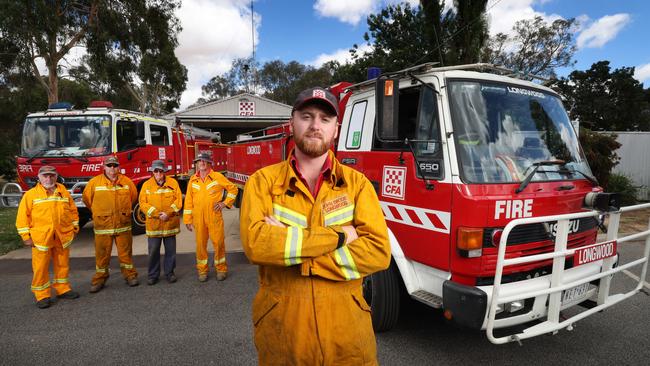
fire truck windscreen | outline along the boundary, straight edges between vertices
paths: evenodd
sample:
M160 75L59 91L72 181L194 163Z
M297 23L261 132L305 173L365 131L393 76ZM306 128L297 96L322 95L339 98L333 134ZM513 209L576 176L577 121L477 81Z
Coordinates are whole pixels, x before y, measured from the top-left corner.
M449 95L455 142L463 181L470 183L510 183L521 182L531 170L534 163L542 161L560 160L566 163L538 168L531 181L552 181L572 179L583 179L583 174L592 174L579 146L578 139L559 98L545 91L525 88L517 85L459 80L449 80Z
M22 147L22 156L34 157L41 156L88 156L103 155L110 152L111 132L110 116L95 116L67 115L60 116L30 117L26 119L23 130Z

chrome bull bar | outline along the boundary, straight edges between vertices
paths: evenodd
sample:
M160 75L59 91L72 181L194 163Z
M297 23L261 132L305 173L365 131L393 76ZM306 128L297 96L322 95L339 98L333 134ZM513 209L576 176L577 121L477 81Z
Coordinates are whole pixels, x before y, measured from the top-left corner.
M0 197L0 202L2 206L7 208L12 207L18 207L21 199L25 192L18 183L10 182L4 185L1 192ZM85 207L81 199L83 193L75 193L76 191L83 192L83 188L87 185L87 182L76 182L68 191L71 195L77 207Z
M565 269L565 260L567 256L572 256L582 248L567 249L570 220L601 215L601 212L593 211L571 214L519 219L513 220L505 227L499 244L494 285L488 300L489 304L486 331L489 340L496 345L525 339L548 333L556 333L562 329L572 330L574 323L591 315L614 305L638 293L644 287L650 253L650 221L647 230L619 238L618 234L621 213L650 208L650 203L620 208L619 211L609 213L609 223L606 241L596 243L595 245L616 241L617 245L645 238L645 246L643 256L623 264L615 262L621 257L617 255L601 259L600 272L564 282L566 272L574 269ZM558 221L554 252L548 253L505 259L506 245L509 235L515 226L527 224ZM548 301L546 320L531 326L518 333L498 337L494 336L494 329L498 328L496 316L499 305L541 296L545 296ZM549 276L550 284L543 289L523 290L501 296L503 268L513 265L553 259L552 272ZM600 282L596 293L596 305L564 320L560 316L560 311L564 309L562 305L562 292L597 280ZM610 290L612 275L637 266L642 266L638 281L634 289L622 293L610 294Z

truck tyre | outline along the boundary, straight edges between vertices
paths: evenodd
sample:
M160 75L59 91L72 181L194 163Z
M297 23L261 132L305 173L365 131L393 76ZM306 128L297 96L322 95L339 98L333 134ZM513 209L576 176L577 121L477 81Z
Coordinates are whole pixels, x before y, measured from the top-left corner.
M399 282L400 280L395 263L392 260L389 268L383 271L375 273L370 276L365 277L363 283L363 291L364 297L372 309L372 322L375 332L382 332L392 329L396 324L399 316L400 304L400 289Z
M132 235L141 235L145 233L146 229L145 225L146 219L146 215L140 209L139 201L133 206L132 213Z
M234 205L235 208L239 208L241 207L241 203L243 194L243 190L239 188L238 187L238 191L237 196L235 200Z

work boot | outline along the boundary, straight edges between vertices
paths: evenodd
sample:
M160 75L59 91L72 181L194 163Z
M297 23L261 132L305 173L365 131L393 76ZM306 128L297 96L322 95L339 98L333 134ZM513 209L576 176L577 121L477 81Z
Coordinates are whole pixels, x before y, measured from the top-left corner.
M75 291L71 290L63 294L57 296L58 298L63 299L75 299L79 298L80 294Z
M51 306L51 302L49 297L47 297L36 302L36 304L39 309L43 309L48 308Z
M134 287L139 285L139 281L138 281L137 277L132 277L127 280L127 284L131 287Z
M174 273L172 273L168 276L167 277L167 281L170 283L175 283L177 280L177 278Z
M208 278L207 274L203 273L201 274L199 274L198 279L199 282L206 282Z
M158 279L156 278L150 278L147 280L147 284L150 285L155 285L158 281Z
M224 281L227 277L227 272L217 272L217 273L216 277L217 281Z
M103 282L93 285L91 285L91 287L89 291L91 293L96 293L100 291L104 287L104 283Z

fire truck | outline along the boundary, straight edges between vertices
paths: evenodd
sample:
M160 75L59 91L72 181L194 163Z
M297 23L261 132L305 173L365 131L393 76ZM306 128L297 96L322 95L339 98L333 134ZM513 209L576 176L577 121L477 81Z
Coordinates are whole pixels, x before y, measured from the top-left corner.
M120 162L120 172L130 178L138 188L151 176L148 168L153 160L159 159L166 162L169 173L177 179L183 190L193 171L193 160L199 152L208 152L215 157L224 150L218 148L219 134L186 125L172 123L136 112L114 108L109 101L92 101L86 109L73 109L71 104L63 102L50 105L47 111L29 114L24 122L20 155L16 157L18 183L7 183L3 188L1 197L3 206L17 206L23 193L35 185L39 168L44 165L51 165L57 168L60 181L71 193L79 210L81 227L91 219L90 213L81 200L82 189L92 177L103 173L103 160L108 155L115 155ZM136 202L132 218L134 233L143 233L145 217Z
M373 325L376 331L392 329L399 317L401 293L441 311L444 317L464 327L485 330L492 343L504 343L571 328L575 322L636 294L643 286L650 247L649 230L624 238L617 237L620 213L645 208L650 204L619 208L617 195L603 192L595 180L558 94L551 89L525 79L506 69L487 64L444 67L428 64L372 77L359 84L339 83L329 88L340 99L341 123L338 139L333 149L341 163L363 172L375 187L389 230L392 258L389 269L364 278L364 295L372 309ZM285 159L293 146L288 123L245 134L225 146L227 176L243 189L247 178L259 168ZM627 292L613 294L611 288L612 274L634 267L642 272L637 286ZM645 255L625 264L619 262L618 250L625 242L645 239ZM602 216L608 216L607 240L597 240ZM580 304L582 311L569 318L559 312Z

